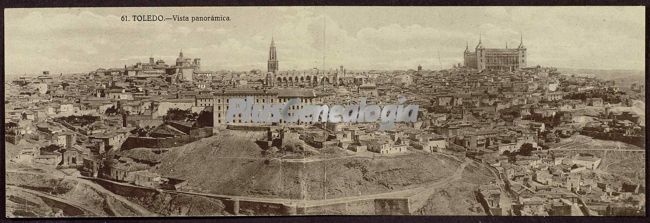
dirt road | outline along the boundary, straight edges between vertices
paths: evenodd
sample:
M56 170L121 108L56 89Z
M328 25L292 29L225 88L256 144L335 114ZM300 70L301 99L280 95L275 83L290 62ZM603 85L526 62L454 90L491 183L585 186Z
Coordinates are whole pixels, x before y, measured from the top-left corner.
M138 213L138 216L158 216L158 214L154 213L139 205L132 202L127 199L108 190L88 180L70 176L60 174L40 173L27 171L15 170L6 170L7 173L20 173L27 174L40 175L48 177L56 177L63 178L69 180L75 181L80 184L91 187L99 193L105 196L110 196L119 201L130 208Z

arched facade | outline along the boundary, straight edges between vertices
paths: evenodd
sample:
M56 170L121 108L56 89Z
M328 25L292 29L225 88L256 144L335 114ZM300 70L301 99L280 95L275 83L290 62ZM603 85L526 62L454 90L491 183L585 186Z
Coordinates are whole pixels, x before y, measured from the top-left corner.
M276 81L275 85L287 87L292 86L316 86L328 84L335 84L334 80L336 75L335 73L306 72L290 71L283 72L279 72L276 76L275 81Z

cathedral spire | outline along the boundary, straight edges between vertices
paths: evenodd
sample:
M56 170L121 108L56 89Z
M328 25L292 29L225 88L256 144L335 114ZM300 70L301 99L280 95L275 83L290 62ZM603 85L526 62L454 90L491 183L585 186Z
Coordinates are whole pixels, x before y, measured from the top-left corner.
M520 34L520 43L519 48L525 48L524 44L523 43L523 34Z
M273 37L270 45L269 58L270 62L272 60L276 60L276 50L274 42L274 41Z
M274 38L272 37L271 43L270 45L268 65L268 72L276 73L278 70L278 65L276 49L274 42Z

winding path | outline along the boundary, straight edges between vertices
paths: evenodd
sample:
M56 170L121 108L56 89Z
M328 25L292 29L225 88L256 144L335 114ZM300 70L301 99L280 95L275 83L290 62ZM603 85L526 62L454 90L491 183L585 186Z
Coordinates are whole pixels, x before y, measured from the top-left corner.
M259 202L291 204L300 206L301 207L307 207L327 205L339 203L343 203L364 200L390 198L401 198L413 196L422 193L431 192L440 187L457 180L461 179L463 170L472 160L465 160L452 175L438 181L413 188L390 192L366 195L346 197L328 199L316 200L293 199L277 198L266 198L242 196L223 195L215 194L194 192L176 191L178 193L203 196L212 197L251 201Z
M158 214L154 213L139 205L132 202L127 199L108 190L103 187L85 179L69 176L56 176L51 174L45 173L39 173L27 171L13 170L6 170L7 173L20 173L25 174L40 175L50 177L56 177L70 180L77 181L77 183L83 184L92 188L102 195L106 196L110 196L119 201L132 210L138 213L139 216L158 216ZM7 187L11 187L8 184ZM22 190L27 190L26 188ZM95 216L100 216L99 214Z
M418 187L389 192L365 195L316 200L295 199L279 198L271 198L244 196L240 196L219 194L195 192L184 191L164 190L165 192L210 197L221 199L227 199L243 201L261 202L268 203L285 204L290 206L307 207L320 206L340 203L344 203L365 200L391 198L405 198L417 195L419 196L423 193L432 193L438 188L457 180L461 179L462 173L467 165L473 161L469 159L466 159L456 170L452 175L435 182L430 183L419 186ZM124 186L148 189L153 189L127 183L111 181L94 177L94 180L98 180Z
M86 208L85 209L85 205L69 200L58 197L42 192L38 191L10 185L6 185L6 189L11 189L20 191L38 196L43 197L59 202L69 205L83 212L84 212L85 216L101 216L101 215L93 211Z

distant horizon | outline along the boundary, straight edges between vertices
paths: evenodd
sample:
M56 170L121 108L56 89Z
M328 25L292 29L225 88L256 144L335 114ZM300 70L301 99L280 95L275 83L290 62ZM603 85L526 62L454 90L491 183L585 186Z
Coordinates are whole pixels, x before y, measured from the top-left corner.
M181 48L187 58L201 58L204 70L248 71L254 69L266 70L269 46L273 37L277 48L280 70L305 70L315 68L337 69L340 65L357 70L399 70L414 69L419 65L428 70L450 69L454 64L463 63L463 52L467 46L472 52L480 39L486 48L517 47L522 41L527 50L528 66L568 67L574 69L629 70L645 70L645 33L645 11L643 7L615 7L197 7L121 8L17 8L5 10L5 56L5 74L39 73L45 69L55 73L84 73L101 68L119 68L139 62L147 62L150 55L172 64ZM223 15L232 19L225 22L123 22L120 17L142 14L197 16Z
M553 67L559 70L583 70L606 71L621 71L636 72L640 72L645 76L645 70L631 69L606 69L584 68L557 67ZM344 67L344 69L352 71L367 71L371 70L380 71L402 71L415 70L418 68L398 69L348 69ZM62 75L83 74L88 73L95 70L90 71L68 72L54 72L50 71L50 76L64 74ZM42 71L38 73L9 74L4 74L7 76L19 77L22 76L37 76L42 75ZM239 72L248 72L252 70L228 70L224 69L218 70L211 70L203 69L201 70L216 72L222 71ZM310 68L308 69L296 69L296 71L304 71L314 69ZM423 70L436 71L440 69L425 69L423 66ZM106 69L113 68L118 68L116 67L97 67ZM551 67L553 66L549 66L539 65L542 67ZM328 70L334 70L339 68L335 68L327 69ZM284 70L280 69L280 71L290 71L294 70ZM450 68L445 68L441 70L452 69ZM256 70L261 70L260 68ZM264 71L261 72L265 73Z

